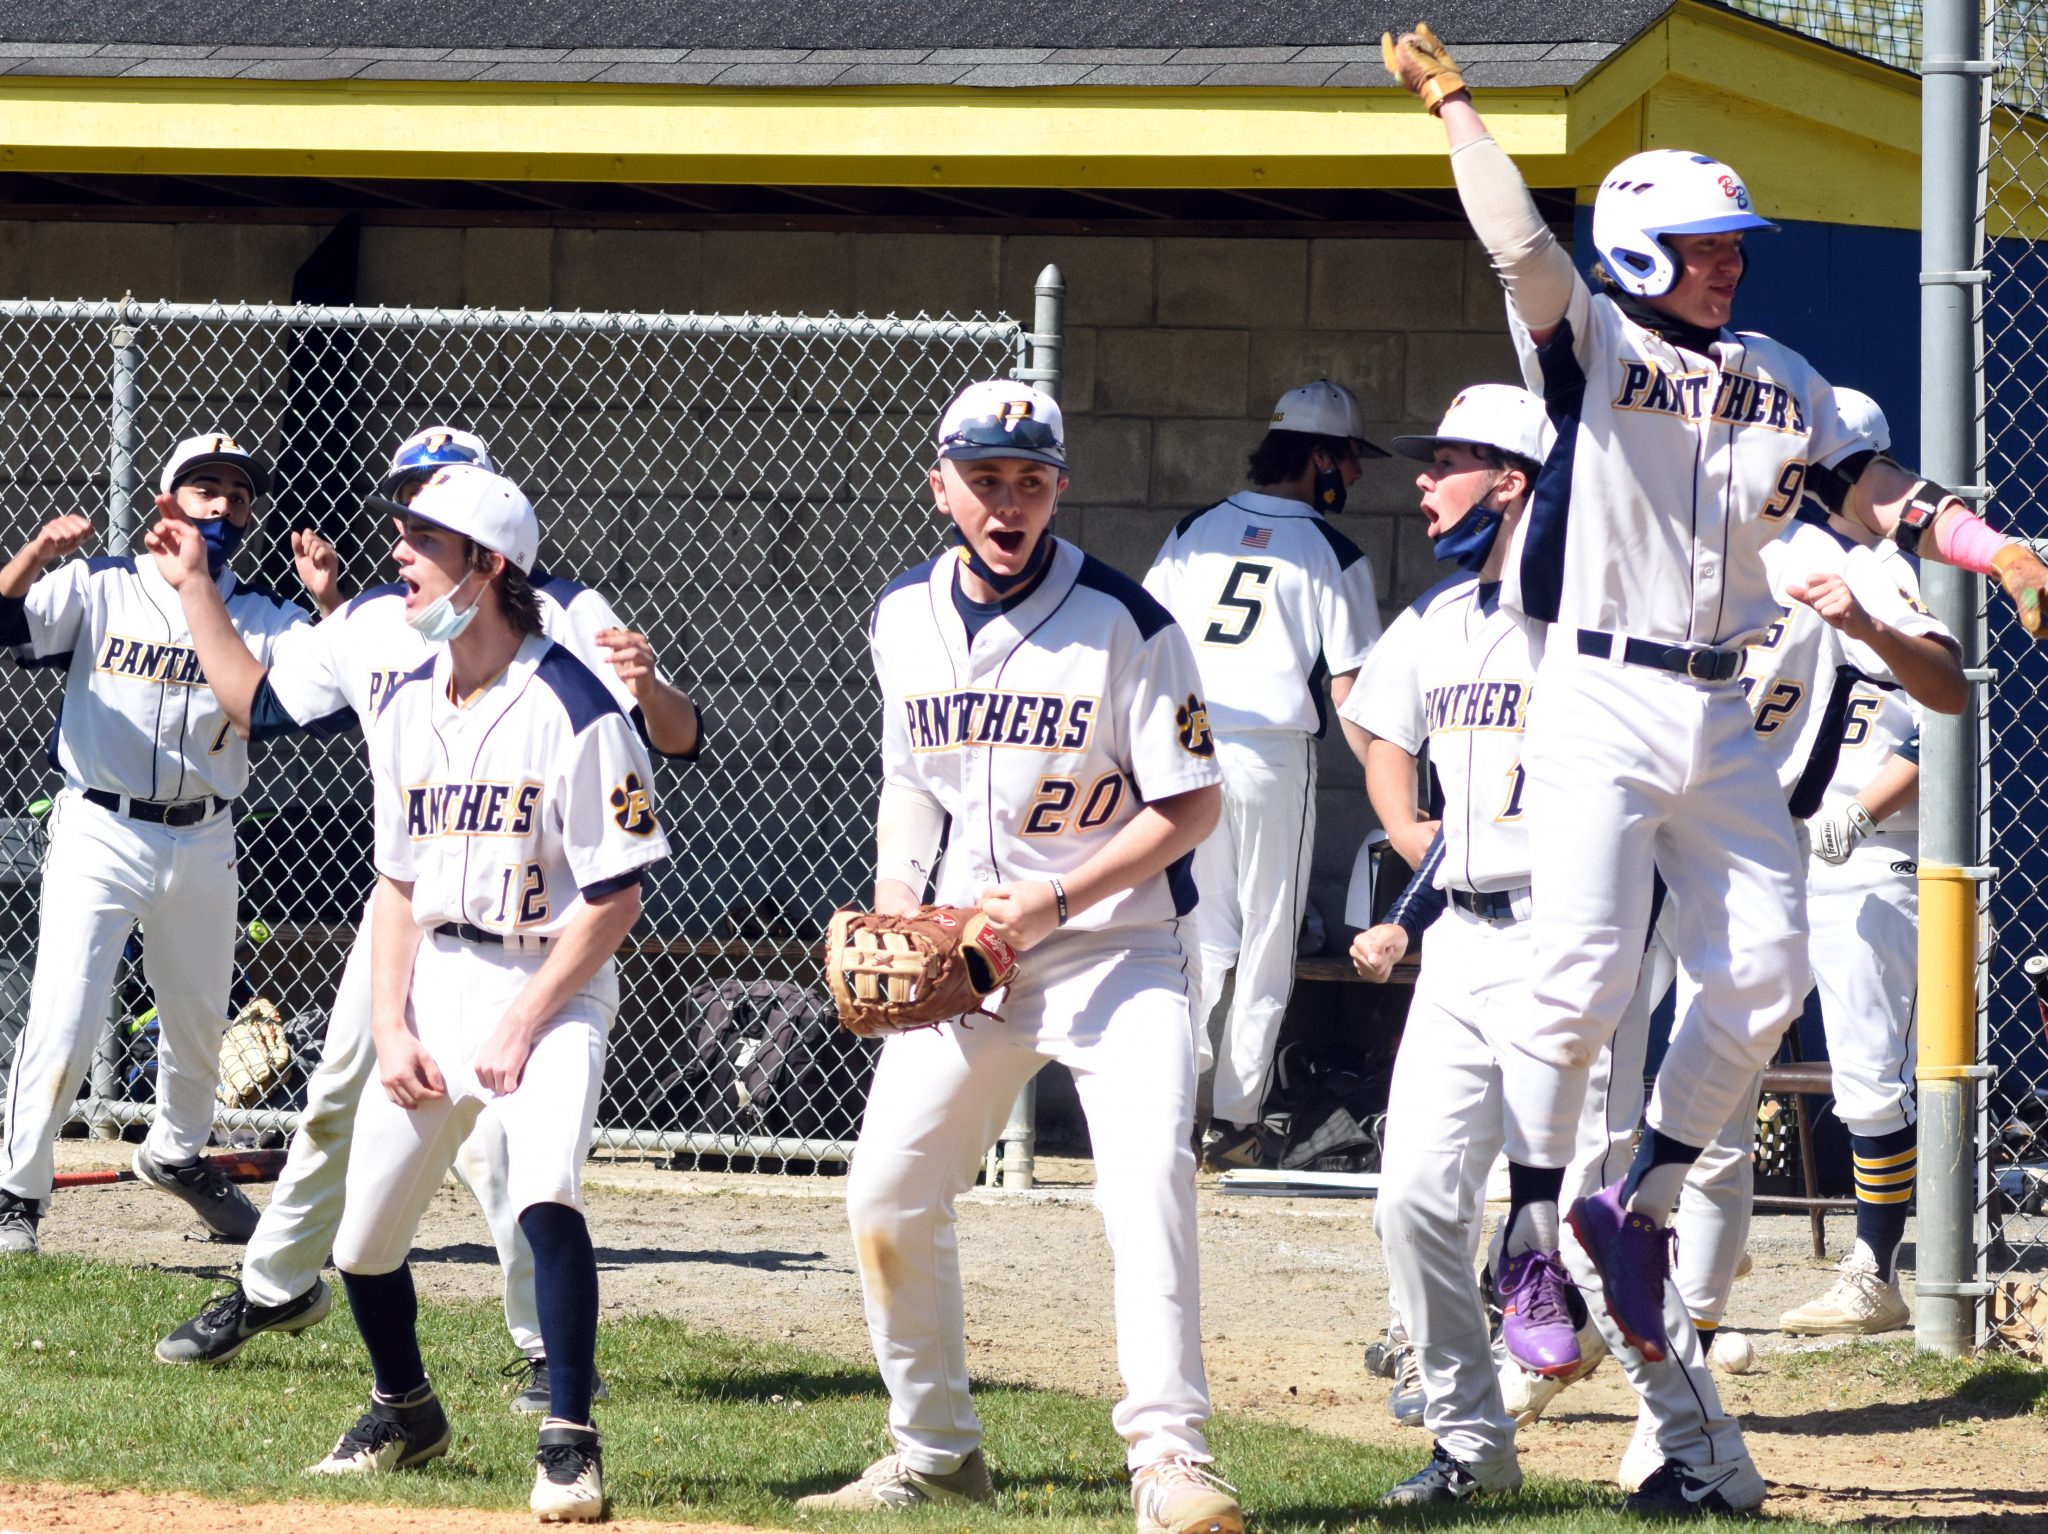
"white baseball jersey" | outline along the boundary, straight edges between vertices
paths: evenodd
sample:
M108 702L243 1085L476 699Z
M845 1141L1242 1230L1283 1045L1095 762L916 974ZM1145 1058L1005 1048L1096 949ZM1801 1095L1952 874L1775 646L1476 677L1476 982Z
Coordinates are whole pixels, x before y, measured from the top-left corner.
M317 624L306 625L280 639L270 657L265 690L252 709L253 733L257 739L298 730L330 734L359 722L366 732L386 692L427 659L433 648L406 623L402 582L369 588ZM624 627L602 594L565 578L537 574L534 582L544 633L570 650L603 683L619 706L637 724L642 723L638 704L593 637L603 628Z
M1779 608L1762 568L1761 549L1781 532L1799 504L1809 461L1831 464L1869 444L1839 415L1831 386L1797 353L1764 335L1724 331L1708 356L1682 350L1632 321L1575 275L1566 317L1548 343L1538 348L1510 307L1510 319L1528 387L1542 396L1558 435L1516 534L1504 578L1504 603L1539 620L1665 642L1727 647L1748 643L1775 620Z
M19 619L3 637L24 665L68 668L51 759L72 786L156 801L187 801L212 795L231 800L245 788L249 771L248 745L234 730L201 671L179 595L161 576L152 558L109 556L70 561L41 576L22 598ZM283 637L306 626L306 612L263 587L241 584L230 570L217 579L233 625L259 661L266 661Z
M651 797L652 765L638 734L603 683L566 648L540 634L526 638L506 672L464 705L449 699L453 660L443 648L388 692L370 730L369 755L374 787L375 861L380 874L413 885L413 914L420 927L464 922L498 934L549 935L562 931L583 901L629 885L670 852Z
M1436 585L1400 615L1379 642L1340 711L1342 717L1417 757L1426 742L1444 794L1442 887L1487 893L1530 885L1531 861L1523 813L1523 734L1544 642L1543 628L1499 605L1499 587L1464 572Z
M1857 695L1896 689L1883 659L1861 642L1846 637L1787 591L1792 583L1830 574L1840 575L1871 616L1911 636L1949 636L1944 626L1903 593L1872 551L1820 523L1801 518L1762 551L1766 568L1782 608L1763 636L1748 647L1739 681L1755 717L1755 732L1769 752L1795 815L1804 818L1820 808L1825 785L1838 773L1837 756L1856 729Z
M1188 643L1166 610L1136 582L1058 539L1046 575L1022 602L990 620L971 641L953 596L957 559L951 554L920 564L892 581L878 599L869 630L883 705L883 772L886 780L934 795L950 817L949 845L938 877L938 901L972 906L988 884L1069 874L1108 843L1145 805L1220 781L1200 680ZM1073 916L1072 929L1098 929L1164 921L1193 910L1196 900L1190 854L1160 873Z
M1372 564L1356 546L1305 502L1245 491L1180 522L1161 547L1143 584L1177 620L1194 649L1213 728L1226 735L1256 731L1323 733L1323 687L1328 675L1348 673L1363 663L1381 629Z
M1823 798L1823 806L1833 806L1856 796L1886 762L1919 733L1923 712L1903 691L1861 682L1849 704L1837 767ZM1914 613L1925 619L1929 617L1920 595L1918 560L1887 539L1871 551L1884 575L1890 578ZM1918 796L1882 821L1878 834L1903 844L1917 845Z

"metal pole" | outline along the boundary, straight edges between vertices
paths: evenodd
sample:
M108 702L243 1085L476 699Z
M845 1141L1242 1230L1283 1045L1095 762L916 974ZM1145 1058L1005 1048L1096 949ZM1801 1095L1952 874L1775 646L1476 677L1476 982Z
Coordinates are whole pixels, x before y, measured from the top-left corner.
M1025 364L1015 374L1058 400L1060 389L1066 283L1057 265L1046 265L1036 281L1033 329L1029 337ZM986 1180L1005 1189L1029 1190L1034 1184L1036 1084L1035 1076L1020 1092L995 1147L991 1150Z
M108 528L106 550L117 555L129 551L135 531L133 497L139 480L134 459L136 420L141 404L140 373L142 350L139 328L125 318L129 299L124 296L109 334L111 349L107 501ZM89 1095L82 1109L95 1139L119 1139L121 1126L109 1111L122 1095L121 1071L127 1055L124 1032L111 1015L103 1021L89 1076Z
M1977 1148L1977 935L1980 886L1988 874L1979 855L1975 710L1958 717L1929 714L1923 729L1920 809L1919 1120L1916 1340L1921 1348L1956 1356L1975 1345L1982 1294L1974 1232ZM1927 476L1981 502L1986 490L1977 484L1976 417L1981 382L1975 363L1976 296L1985 279L1977 264L1979 80L1989 69L1977 59L1980 37L1977 0L1929 0L1924 9L1921 313L1921 467ZM1984 588L1967 572L1929 561L1922 569L1927 604L1963 641L1965 666L1981 672L1983 647L1976 619Z

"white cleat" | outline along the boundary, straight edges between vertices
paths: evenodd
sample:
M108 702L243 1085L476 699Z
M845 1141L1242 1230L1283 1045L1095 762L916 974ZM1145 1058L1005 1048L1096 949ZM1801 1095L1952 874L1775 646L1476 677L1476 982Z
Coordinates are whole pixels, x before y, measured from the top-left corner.
M307 1469L307 1474L365 1476L387 1474L419 1465L446 1453L453 1437L439 1400L429 1392L422 1399L406 1405L383 1400L373 1393L369 1409L339 1440L327 1457Z
M1867 1335L1904 1328L1912 1318L1895 1276L1889 1281L1879 1279L1874 1262L1858 1248L1842 1261L1832 1286L1817 1299L1783 1313L1778 1324L1782 1331L1806 1335Z
M1521 1429L1534 1424L1563 1390L1593 1373L1608 1355L1608 1348L1597 1327L1590 1321L1577 1332L1580 1355L1580 1365L1568 1375L1557 1377L1540 1376L1522 1368L1500 1347L1495 1348L1495 1359L1503 1405Z
M1633 1495L1665 1464L1665 1456L1658 1444L1654 1421L1646 1407L1639 1406L1637 1422L1631 1441L1621 1461L1616 1480L1622 1490Z
M605 1517L605 1498L602 1479L600 1436L595 1428L552 1418L545 1420L539 1434L534 1486L530 1496L530 1510L543 1522L595 1522Z
M982 1451L977 1447L954 1471L943 1473L920 1472L909 1467L899 1454L891 1454L870 1464L858 1479L830 1492L814 1494L797 1499L798 1508L867 1511L893 1511L931 1503L993 1503L994 1490Z
M1150 1463L1133 1473L1132 1498L1138 1534L1243 1534L1244 1515L1233 1488L1191 1457L1175 1456Z

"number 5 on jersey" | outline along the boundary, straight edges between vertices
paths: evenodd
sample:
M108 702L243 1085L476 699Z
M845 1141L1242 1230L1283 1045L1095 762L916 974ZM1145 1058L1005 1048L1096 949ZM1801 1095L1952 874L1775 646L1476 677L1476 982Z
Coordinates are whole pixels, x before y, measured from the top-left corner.
M1236 561L1229 573L1217 602L1219 616L1209 624L1204 634L1204 643L1219 645L1241 645L1251 638L1265 611L1265 589L1271 581L1273 565L1249 561Z

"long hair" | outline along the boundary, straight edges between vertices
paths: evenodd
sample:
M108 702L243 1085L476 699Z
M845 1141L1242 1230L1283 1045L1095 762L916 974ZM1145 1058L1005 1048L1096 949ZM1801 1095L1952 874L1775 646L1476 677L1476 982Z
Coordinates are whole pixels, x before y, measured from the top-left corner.
M537 594L528 576L508 560L496 580L504 615L515 632L525 635L537 635L543 631ZM468 541L467 563L469 567L480 572L488 570L492 552L473 540Z

